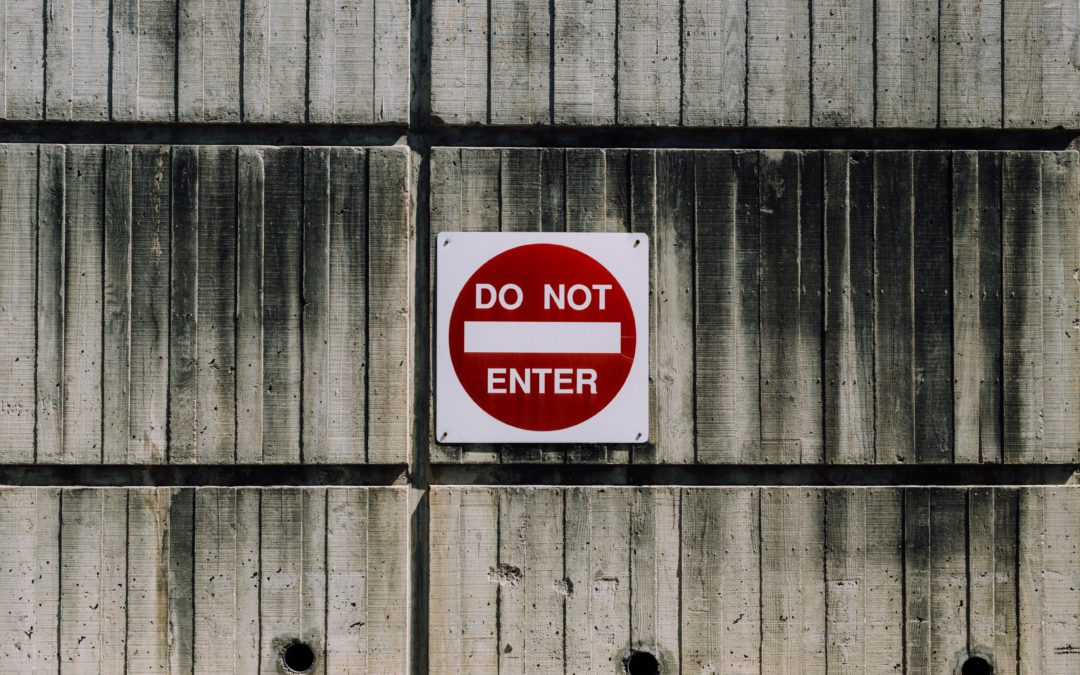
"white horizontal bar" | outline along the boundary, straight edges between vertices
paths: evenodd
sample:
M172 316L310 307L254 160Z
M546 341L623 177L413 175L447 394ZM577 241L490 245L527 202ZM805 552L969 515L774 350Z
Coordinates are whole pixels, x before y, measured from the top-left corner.
M583 353L600 354L621 352L621 324L617 322L527 322L466 321L464 325L464 351L476 353Z

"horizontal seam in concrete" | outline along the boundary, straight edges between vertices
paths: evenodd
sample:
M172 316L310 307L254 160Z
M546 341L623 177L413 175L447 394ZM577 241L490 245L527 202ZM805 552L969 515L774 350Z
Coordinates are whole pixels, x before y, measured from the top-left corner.
M531 126L527 127L428 127L310 124L153 123L0 121L0 140L5 143L108 144L183 144L359 146L403 145L422 151L434 146L515 147L794 149L1028 150L1067 150L1080 136L1080 129L923 129L724 128L596 127Z
M573 486L824 487L913 487L1046 486L1075 485L1080 481L1080 464L1007 465L759 465L583 465L517 464L513 465L435 464L429 466L430 485L453 486ZM415 485L417 477L409 474L405 465L324 464L320 465L45 465L15 464L0 466L0 486L99 487L138 487L142 486L207 487L336 486L355 487Z
M1080 480L1080 465L961 465L663 465L523 465L433 464L430 469L432 485L520 486L525 485L605 486L798 487L924 487L947 486L958 487L1003 486L1076 485Z
M148 486L171 487L197 487L342 486L364 487L387 486L405 486L408 482L407 467L403 465L326 464L192 465L49 465L11 464L0 466L0 487L21 486L40 486L137 487Z

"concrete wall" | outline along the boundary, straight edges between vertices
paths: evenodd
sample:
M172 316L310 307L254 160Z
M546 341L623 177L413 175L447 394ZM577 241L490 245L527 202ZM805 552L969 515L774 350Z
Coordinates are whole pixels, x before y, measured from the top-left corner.
M651 373L653 404L651 442L641 446L569 448L462 448L431 443L435 462L840 463L1045 462L1075 464L1080 457L1080 345L1071 335L1071 323L1080 313L1075 272L1080 253L1077 211L1080 183L1076 153L829 152L435 148L432 158L430 242L443 230L523 231L631 231L648 233L652 242Z
M639 673L646 653L667 673L973 673L977 656L999 673L1064 675L1080 668L1080 158L1067 142L1080 127L1077 5L1032 2L707 2L700 0L227 0L0 0L0 536L0 667L6 672L284 672L292 645L308 646L314 673ZM639 445L441 445L432 433L434 240L440 231L642 231L650 236L650 443Z
M406 463L410 433L409 378L412 235L409 222L409 153L403 148L196 147L11 145L0 148L4 187L0 201L5 224L0 243L19 262L1 274L9 336L0 348L10 375L0 385L4 433L0 442L0 462L139 464L170 463Z
M345 2L266 0L4 0L5 20L0 26L2 49L0 118L16 120L76 120L402 124L408 120L409 88L410 13L408 4L392 0L349 0Z
M999 673L1066 673L1075 671L1076 605L1070 601L1080 566L1076 524L1080 509L1077 489L777 488L438 488L432 491L431 672L614 673L635 648L657 654L664 673L955 673L972 652L988 658Z
M400 563L408 556L407 489L385 488L236 489L232 488L170 489L84 489L8 488L0 490L0 523L4 524L5 544L0 551L0 651L9 672L118 673L122 672L281 673L279 651L293 641L302 640L314 649L318 672L404 672L407 666L407 568Z
M0 119L196 121L403 124L409 117L411 10L430 17L430 48L432 113L448 124L598 124L682 126L966 127L1005 128L1077 126L1080 79L1075 51L1080 11L1075 4L965 0L878 2L828 0L800 3L777 0L750 3L661 0L433 0L418 7L388 0L225 0L153 0L5 0Z
M1076 100L1080 87L1075 50L1080 9L1069 3L1004 2L991 0L904 0L893 2L838 0L732 2L705 0L507 0L432 0L432 113L447 124L521 124L793 127L998 128L1077 126Z

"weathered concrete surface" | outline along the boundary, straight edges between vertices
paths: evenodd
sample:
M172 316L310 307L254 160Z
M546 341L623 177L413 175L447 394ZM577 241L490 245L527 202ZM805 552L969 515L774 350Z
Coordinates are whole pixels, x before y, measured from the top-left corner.
M13 263L0 271L4 311L0 318L0 463L110 464L406 463L410 441L411 295L410 156L406 148L290 148L214 146L17 146L0 147L0 170L5 178L0 203L4 219L0 242Z
M968 128L1047 128L1080 126L1077 40L1080 10L1075 3L989 0L911 0L883 3L866 0L763 1L746 3L699 0L580 0L544 3L527 0L432 0L431 111L436 120L447 124L807 127Z
M431 161L430 237L444 230L640 231L652 237L652 430L645 446L491 448L425 443L434 462L495 462L715 464L1074 463L1080 460L1080 344L1077 340L1080 176L1076 152L871 152L437 148ZM417 412L412 407L412 300L431 302L428 282L417 289L412 217L413 161L405 148L276 148L221 146L7 146L1 148L3 241L14 262L0 270L4 307L0 394L0 463L405 463Z
M0 0L0 119L7 138L28 142L0 148L0 483L41 486L0 488L0 667L9 672L282 672L281 652L297 639L312 646L315 672L619 672L634 649L654 653L664 673L956 673L967 655L982 655L1001 673L1080 673L1080 507L1077 486L1059 487L1080 464L1080 244L1077 154L1026 151L1063 148L1080 122L1076 3L992 0L752 2L701 0ZM633 229L653 238L653 442L643 447L446 447L430 441L427 390L428 235L447 229L598 231ZM1016 152L729 152L728 148L1012 148ZM604 147L700 147L702 152Z
M242 0L4 0L0 28L0 120L75 120L403 124L408 121L410 97L410 3L391 0Z
M937 128L1047 128L1080 126L1075 104L1080 88L1075 46L1080 10L1074 3L1004 2L1000 0L917 0L880 4L868 0L748 3L662 0L532 1L433 0L420 5L420 22L413 23L412 3L386 0L248 0L207 1L6 0L1 36L0 119L403 124L409 122L413 56L430 65L421 105L446 124Z
M434 487L431 496L430 670L442 673L619 673L632 650L648 650L659 658L663 673L956 673L969 655L983 656L1001 673L1069 673L1080 667L1076 639L1080 626L1080 492L1074 488L972 489L918 488L499 488Z
M303 641L313 649L316 673L405 673L408 650L408 493L405 488L201 489L84 489L0 488L0 528L5 544L0 549L0 654L8 672L114 673L282 673L281 650L293 641Z
M1076 152L894 152L435 148L432 157L430 243L441 230L631 231L648 233L652 246L651 375L653 401L650 443L644 446L457 447L431 443L432 462L675 463L759 464L1072 463L1080 462L1080 286L1076 278L1080 247L1080 170Z

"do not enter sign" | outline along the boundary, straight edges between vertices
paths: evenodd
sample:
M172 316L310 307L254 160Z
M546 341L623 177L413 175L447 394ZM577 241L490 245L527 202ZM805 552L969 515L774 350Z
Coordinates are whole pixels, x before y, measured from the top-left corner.
M636 353L636 329L633 313L624 289L607 269L583 252L562 245L537 243L510 248L487 261L471 276L453 306L449 328L449 349L454 373L472 400L486 413L512 427L535 431L563 430L586 421L608 405L625 383Z
M442 233L437 241L437 319L438 335L436 433L440 442L642 442L648 439L648 314L648 241L643 234Z

